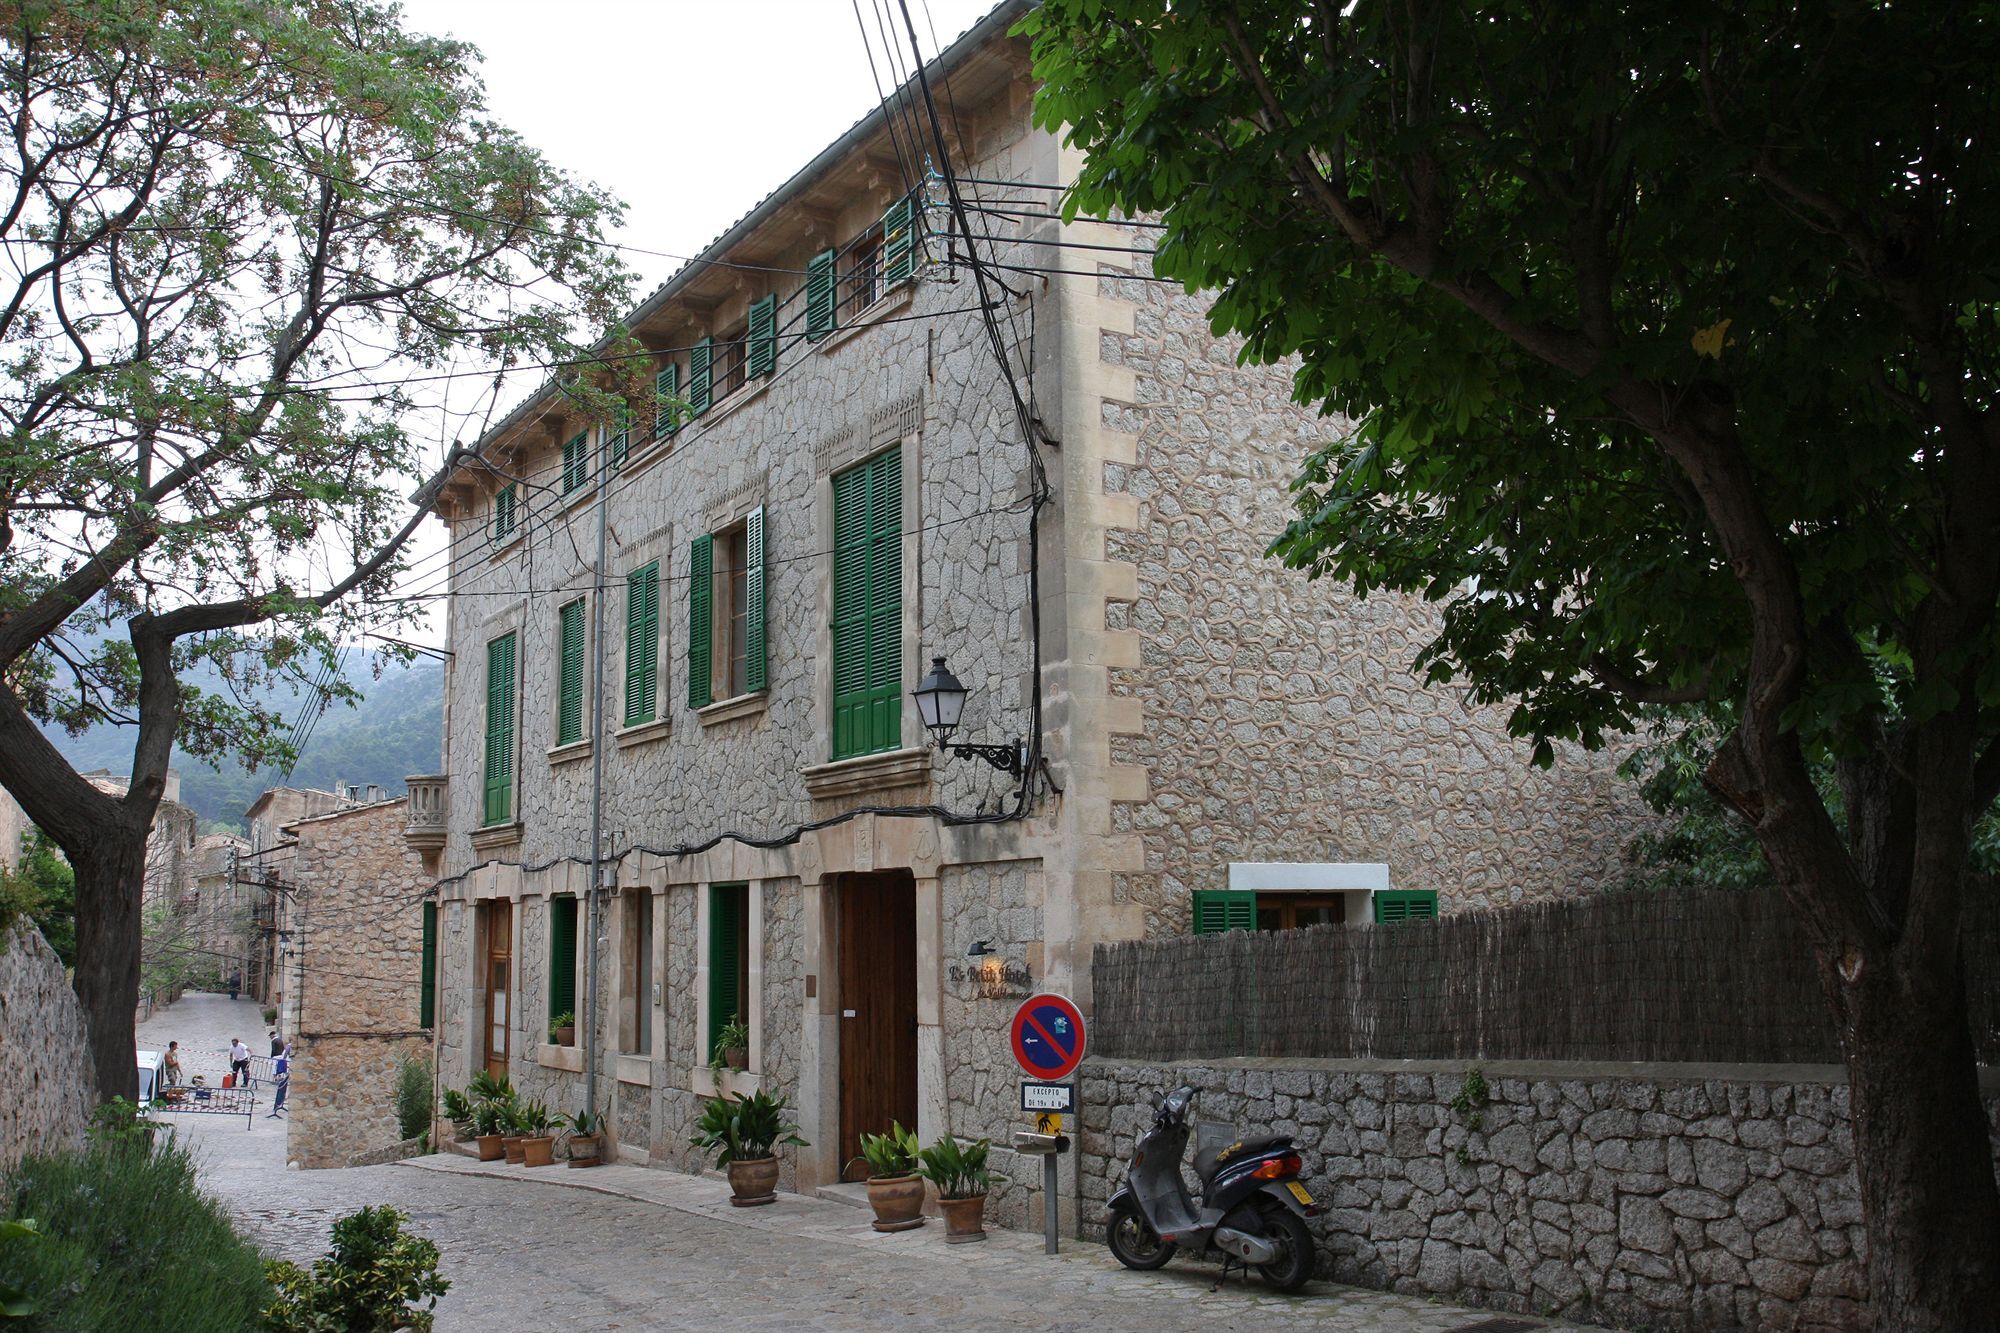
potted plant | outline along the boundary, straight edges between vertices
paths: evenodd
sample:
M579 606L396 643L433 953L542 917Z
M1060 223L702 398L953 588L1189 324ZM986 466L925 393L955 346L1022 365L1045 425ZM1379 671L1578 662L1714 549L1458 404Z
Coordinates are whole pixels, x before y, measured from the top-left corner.
M942 1135L933 1146L920 1150L918 1173L935 1188L947 1223L946 1243L966 1243L986 1240L983 1216L990 1185L987 1163L990 1142L983 1138L963 1146L949 1133Z
M747 1024L740 1018L733 1018L719 1030L712 1054L711 1068L717 1071L725 1069L741 1071L747 1067L748 1052L750 1036Z
M573 1046L575 1042L575 1018L572 1011L564 1011L551 1018L549 1028L549 1039L552 1044L563 1046Z
M553 1129L557 1119L545 1103L532 1099L519 1104L517 1122L523 1133L521 1144L524 1165L530 1167L553 1165Z
M903 1231L923 1225L924 1181L916 1173L919 1143L915 1134L892 1121L891 1131L880 1135L861 1134L860 1143L870 1169L866 1194L875 1215L873 1228L879 1232Z
M524 1149L522 1145L528 1134L521 1105L518 1100L510 1100L502 1104L503 1121L502 1138L505 1161L510 1165L524 1165Z
M691 1145L716 1152L716 1164L727 1172L732 1192L731 1205L741 1207L774 1203L778 1168L774 1150L779 1143L808 1146L797 1134L797 1126L785 1120L786 1097L774 1098L760 1090L740 1098L718 1096L707 1101Z
M458 1140L462 1141L472 1134L475 1116L475 1104L465 1091L447 1088L443 1095L443 1117L454 1126Z
M503 1102L488 1100L473 1103L472 1120L479 1161L501 1160L505 1157L504 1136L508 1128L507 1107Z
M579 1111L574 1114L559 1118L566 1131L568 1165L573 1168L588 1168L601 1164L602 1117L587 1111Z

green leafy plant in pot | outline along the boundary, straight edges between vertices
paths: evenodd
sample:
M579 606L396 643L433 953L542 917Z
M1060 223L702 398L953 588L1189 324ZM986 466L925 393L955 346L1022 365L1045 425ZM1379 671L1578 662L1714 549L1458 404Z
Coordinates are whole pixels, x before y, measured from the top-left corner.
M760 1090L739 1098L720 1096L708 1100L690 1142L693 1146L714 1152L717 1166L725 1170L731 1184L733 1206L756 1206L774 1202L778 1168L774 1150L780 1143L809 1147L797 1133L798 1127L786 1120L787 1100L782 1095L774 1098Z
M603 1118L586 1110L558 1118L564 1133L568 1163L571 1168L586 1168L601 1164L601 1147L603 1127Z
M538 1100L529 1100L518 1104L517 1123L523 1134L521 1145L524 1165L532 1167L553 1165L553 1132L557 1119L546 1104Z
M549 1041L553 1044L563 1046L575 1046L576 1033L574 1012L566 1010L553 1016L549 1023Z
M887 1134L860 1135L860 1144L870 1169L867 1185L868 1200L875 1215L873 1229L882 1232L903 1231L923 1225L924 1181L917 1173L920 1144L915 1132L894 1123Z
M524 1141L530 1136L522 1106L518 1099L511 1098L502 1105L503 1122L501 1132L505 1160L508 1164L523 1165L525 1160Z
M502 1160L505 1156L504 1137L512 1131L508 1110L508 1103L495 1100L483 1100L472 1103L471 1123L480 1161Z
M917 1172L935 1188L947 1225L946 1243L966 1243L986 1240L983 1217L991 1182L987 1164L990 1142L984 1138L965 1144L945 1133L930 1147L920 1150Z
M740 1071L747 1067L750 1036L747 1024L740 1018L733 1018L719 1030L712 1052L711 1068L717 1071L725 1069Z

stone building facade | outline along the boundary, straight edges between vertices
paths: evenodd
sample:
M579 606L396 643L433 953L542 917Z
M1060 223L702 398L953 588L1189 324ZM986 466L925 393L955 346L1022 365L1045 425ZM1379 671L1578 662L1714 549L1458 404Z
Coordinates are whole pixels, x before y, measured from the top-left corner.
M277 1012L276 1030L287 1035L297 1032L300 955L293 942L298 929L298 891L297 840L291 829L296 822L355 803L342 792L279 786L263 791L244 813L249 833L247 849L237 854L233 891L246 894L251 918L247 946L249 965L242 974L246 992Z
M0 1087L7 1091L0 1099L0 1171L28 1152L49 1152L81 1144L96 1100L94 1076L89 1060L80 1056L88 1049L85 1018L60 959L31 923L21 919L0 928Z
M406 799L357 804L301 819L285 828L295 842L292 858L295 887L290 917L297 968L289 1000L297 1022L287 1032L295 1050L289 1099L289 1156L304 1168L341 1166L400 1142L395 1091L405 1061L429 1067L431 1041L423 988L426 928L432 920L431 883L420 858L405 845Z
M785 1154L786 1187L824 1186L850 1172L858 1133L904 1124L1005 1143L1019 1118L1007 1020L1031 990L1065 991L1088 1009L1094 944L1188 929L1196 892L1359 915L1384 886L1456 905L1588 889L1609 873L1626 819L1604 760L1568 753L1542 775L1492 711L1421 691L1409 670L1430 612L1396 598L1357 603L1262 562L1296 464L1340 426L1292 403L1286 368L1238 369L1233 345L1208 337L1199 302L1145 278L1145 228L1055 218L1050 205L1077 165L1029 119L1033 86L1009 2L946 50L930 70L971 221L969 243L936 180L915 180L878 114L830 146L626 318L661 392L688 406L655 418L652 394L624 426L547 387L494 427L434 501L451 534L445 773L411 779L410 838L439 875L438 1051L448 1087L487 1067L562 1110L602 1108L625 1160L693 1166L686 1136L704 1095L756 1087L786 1094L812 1146ZM991 746L987 757L934 747L909 696L938 655L970 692L954 742ZM1001 1148L996 1221L1026 1218L1039 1167ZM711 1067L728 1016L748 1026L744 1070ZM592 775L601 775L602 893L591 885ZM968 243L989 260L990 327L963 256ZM590 695L595 634L604 665L601 727ZM563 1013L585 1015L571 1043L557 1030Z

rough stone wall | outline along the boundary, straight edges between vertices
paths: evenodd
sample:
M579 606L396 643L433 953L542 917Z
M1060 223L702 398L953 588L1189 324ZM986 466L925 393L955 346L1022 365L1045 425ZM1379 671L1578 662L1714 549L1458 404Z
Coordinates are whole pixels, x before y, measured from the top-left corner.
M1091 1060L1082 1077L1081 1190L1088 1234L1098 1234L1106 1199L1122 1182L1135 1137L1149 1125L1154 1096L1183 1081L1201 1090L1196 1117L1295 1136L1306 1160L1307 1186L1328 1211L1318 1223L1322 1273L1347 1283L1434 1295L1501 1309L1656 1328L1866 1328L1865 1242L1852 1158L1847 1089L1837 1070L1814 1067L1489 1065L1484 1071L1492 1100L1472 1113L1452 1106L1466 1084L1466 1068L1437 1063L1223 1061L1201 1066ZM1985 1097L2000 1158L2000 1081L1988 1077Z
M403 1059L429 1060L431 1034L420 1026L422 906L429 885L419 858L404 844L405 801L395 800L308 819L295 825L296 920L301 946L296 997L299 1017L289 1098L289 1155L303 1167L335 1167L402 1140L394 1103L398 1074Z
M27 1151L47 1151L81 1142L95 1098L95 1087L87 1058L85 1018L58 957L33 926L20 920L0 933L0 1090L0 1168L11 1164Z
M1386 861L1394 888L1436 890L1444 907L1489 906L1597 887L1611 870L1643 810L1608 758L1561 746L1553 770L1531 769L1527 744L1507 736L1505 708L1472 704L1463 686L1425 686L1410 667L1440 622L1421 600L1382 594L1363 600L1331 580L1313 582L1262 554L1292 516L1287 487L1307 456L1346 427L1291 401L1293 364L1238 365L1241 340L1210 335L1205 300L1163 284L1105 276L1098 294L1133 306L1130 332L1103 332L1101 363L1131 372L1134 402L1104 402L1103 428L1132 438L1134 461L1105 463L1104 491L1136 503L1136 531L1110 531L1105 554L1136 566L1136 597L1107 609L1106 628L1140 632L1140 662L1111 668L1110 694L1142 701L1143 731L1112 737L1113 763L1143 766L1149 780L1145 797L1114 806L1112 829L1144 836L1145 871L1126 876L1120 895L1146 904L1149 935L1185 930L1191 890L1226 887L1230 861ZM1149 243L1154 233L1130 231L1133 244Z

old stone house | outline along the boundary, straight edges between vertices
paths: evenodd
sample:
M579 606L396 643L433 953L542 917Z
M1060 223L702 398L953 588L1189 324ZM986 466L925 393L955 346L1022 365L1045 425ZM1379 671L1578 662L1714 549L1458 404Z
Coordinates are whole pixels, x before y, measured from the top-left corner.
M595 1101L626 1160L691 1167L688 1133L700 1099L720 1088L783 1091L812 1145L786 1154L788 1187L828 1186L850 1168L860 1133L902 1124L1004 1141L1020 1117L1005 1024L1031 989L1067 992L1088 1009L1094 944L1202 928L1414 915L1591 887L1613 866L1627 819L1607 763L1574 753L1537 772L1495 711L1413 679L1408 666L1434 624L1423 606L1309 583L1262 558L1300 460L1341 426L1292 403L1289 368L1237 365L1237 344L1208 334L1203 301L1147 276L1145 225L1059 220L1052 207L1076 163L1029 119L1033 84L1008 2L929 66L964 220L906 117L869 116L836 140L627 316L661 399L687 407L597 422L551 384L494 427L434 500L450 532L445 773L411 779L410 837L438 872L437 1041L445 1084L487 1067L567 1111ZM962 722L940 749L911 699L937 657L968 690ZM1022 1217L1036 1168L1001 1150L997 1220ZM745 1070L711 1067L731 1019L747 1027ZM593 778L601 779L602 893L592 895ZM555 1029L581 1014L574 1044Z

